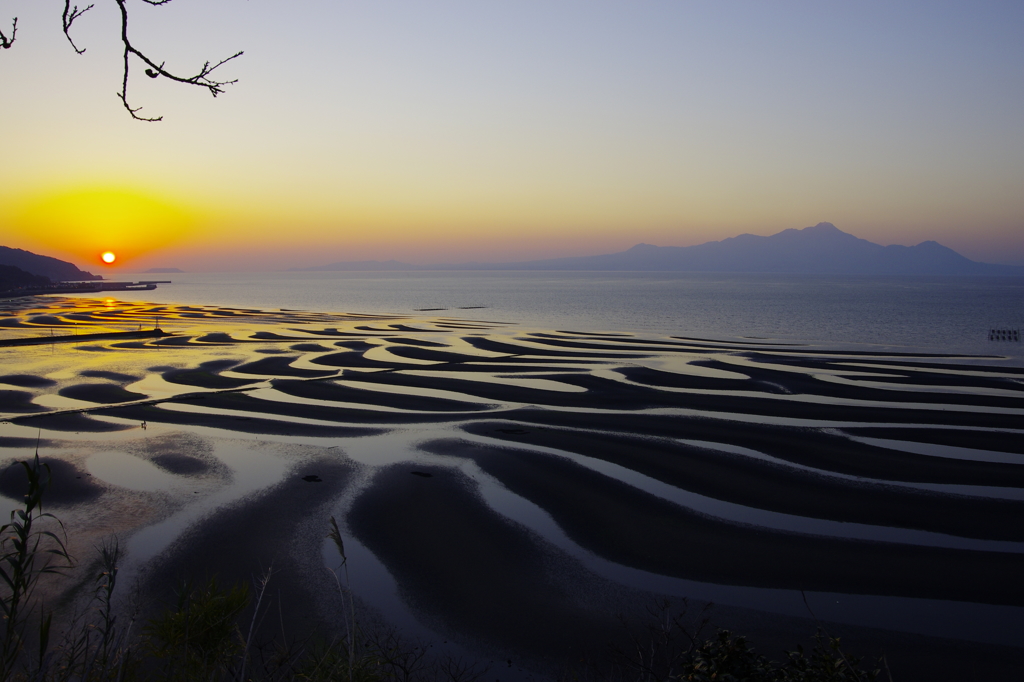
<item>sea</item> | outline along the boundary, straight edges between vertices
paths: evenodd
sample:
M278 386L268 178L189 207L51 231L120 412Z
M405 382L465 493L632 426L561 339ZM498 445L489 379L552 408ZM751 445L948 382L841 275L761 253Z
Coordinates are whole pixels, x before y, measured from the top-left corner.
M144 274L131 276L139 280L172 280L149 292L110 292L104 296L122 300L248 308L451 317L513 323L535 328L589 332L600 331L680 336L727 340L758 339L814 344L835 349L870 347L875 350L1008 356L1019 361L1024 355L1022 343L1000 340L991 330L1024 330L1024 277L896 277L648 272L582 272L462 271L458 272L304 272Z

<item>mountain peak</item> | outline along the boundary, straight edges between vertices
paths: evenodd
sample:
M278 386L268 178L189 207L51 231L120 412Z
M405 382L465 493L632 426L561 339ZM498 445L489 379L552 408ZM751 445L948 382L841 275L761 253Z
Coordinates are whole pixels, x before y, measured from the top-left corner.
M830 222L820 222L812 227L804 228L804 232L810 231L823 233L826 232L843 232Z
M616 253L509 263L469 263L434 266L401 265L402 269L419 270L573 270L618 271L720 272L845 275L1000 275L1023 276L1024 267L1002 266L976 263L935 242L925 242L917 246L882 246L841 230L830 222L819 222L816 226L787 229L769 236L746 234L692 246L656 246L641 242L624 251ZM365 262L306 268L310 270L390 270L387 263Z

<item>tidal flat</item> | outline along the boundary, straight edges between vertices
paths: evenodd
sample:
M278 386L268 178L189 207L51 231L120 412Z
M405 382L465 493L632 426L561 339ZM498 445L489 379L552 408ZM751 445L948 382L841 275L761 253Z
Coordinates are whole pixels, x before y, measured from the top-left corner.
M413 636L497 665L503 679L549 674L622 639L623 623L643 619L647 605L666 599L698 612L709 602L712 624L745 634L772 658L808 639L821 623L862 656L884 652L895 679L963 679L981 663L996 678L1024 666L1024 366L1000 355L949 355L815 346L788 342L535 329L499 321L441 317L379 316L33 297L0 305L0 496L13 509L25 482L14 462L39 454L54 472L45 505L64 523L79 566L91 565L97 545L114 534L126 550L122 584L135 584L144 605L169 600L182 580L216 576L224 585L272 573L275 633L328 632L344 624L335 571L342 558L327 537L331 517L337 520L348 551L349 586L362 611ZM63 601L73 603L82 577L68 581Z

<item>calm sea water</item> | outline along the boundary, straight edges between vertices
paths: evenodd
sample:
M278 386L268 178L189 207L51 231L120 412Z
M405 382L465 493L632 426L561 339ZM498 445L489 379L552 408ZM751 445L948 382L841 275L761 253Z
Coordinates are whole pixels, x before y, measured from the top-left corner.
M314 273L278 272L274 273L195 273L168 275L135 275L140 279L167 278L174 282L149 292L115 294L119 299L258 308L282 308L333 312L392 313L408 314L430 308L445 308L419 314L514 322L534 327L580 331L616 331L680 335L722 339L754 337L815 343L836 347L863 345L945 352L1022 355L1022 344L988 341L989 328L1024 328L1024 278L851 277L675 273L518 272Z

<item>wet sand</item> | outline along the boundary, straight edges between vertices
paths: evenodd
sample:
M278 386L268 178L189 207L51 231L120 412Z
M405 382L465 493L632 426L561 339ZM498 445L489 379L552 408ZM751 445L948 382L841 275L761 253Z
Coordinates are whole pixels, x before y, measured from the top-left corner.
M338 519L344 535L371 554L379 578L353 587L361 609L384 621L413 622L487 660L516 660L505 677L555 671L623 638L622 619L639 624L646 605L660 598L718 601L714 622L765 642L758 650L777 658L815 631L800 597L803 591L830 628L864 654L886 651L896 679L960 679L965 656L997 678L1024 664L1024 528L1024 366L1002 358L831 350L783 343L527 330L489 322L98 302L86 299L36 299L21 310L9 305L0 327L0 446L5 463L31 456L36 443L55 474L49 505L81 538L114 531L129 548L128 566L155 609L184 580L250 581L272 568L276 608L293 636L341 628L341 603L324 537L330 515ZM20 343L71 325L91 336L67 343ZM0 492L13 504L25 482L9 467L0 478ZM139 336L139 326L156 319L170 336Z
M439 631L451 637L468 635L489 650L513 648L558 664L592 655L618 636L620 628L615 610L600 609L602 582L486 506L474 492L472 481L459 471L441 467L394 465L377 473L368 489L355 501L347 520L355 536L382 560L396 578L412 608L424 614Z
M825 518L837 521L911 528L947 534L1024 542L1024 530L1013 520L1024 517L1024 502L953 497L923 490L897 489L888 484L860 481L856 485L811 471L788 469L769 462L664 440L632 436L601 434L581 430L524 428L516 422L478 422L464 426L466 432L515 443L524 443L553 448L611 462L685 490L750 507L807 517ZM429 444L430 451L441 452L448 446L486 467L487 462L512 462L533 454L508 448L485 448L458 442ZM1024 472L1012 465L983 463L981 485L1024 487ZM863 445L848 456L859 457L872 450L880 458L893 451ZM947 477L931 477L946 483L964 483L955 470ZM1003 519L1002 523L991 525L990 519ZM905 462L905 468L914 469L914 462ZM538 465L552 458L540 458Z
M257 497L244 499L223 507L194 525L153 561L142 574L142 587L149 598L148 613L154 614L176 603L177 595L186 584L201 586L214 578L221 587L243 583L251 588L266 576L270 576L263 604L267 611L259 615L258 641L272 643L282 631L297 639L315 632L326 636L338 629L323 604L341 606L337 585L320 555L320 545L329 528L324 508L345 490L356 467L349 462L319 454L306 459L289 471L281 482ZM252 606L242 617L247 624L252 618L253 611ZM308 476L316 476L316 482L304 480Z

